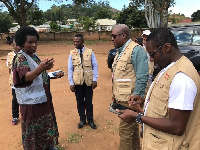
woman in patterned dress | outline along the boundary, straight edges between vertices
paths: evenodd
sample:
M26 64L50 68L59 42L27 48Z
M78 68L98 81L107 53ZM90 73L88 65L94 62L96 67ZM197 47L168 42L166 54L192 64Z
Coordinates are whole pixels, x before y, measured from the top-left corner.
M41 102L34 104L28 104L24 103L20 104L21 121L22 133L22 142L24 150L50 150L57 149L53 146L58 144L58 136L59 136L57 124L52 101L52 96L50 92L50 78L46 71L53 67L54 59L46 59L42 61L39 59L35 53L37 48L37 42L39 38L39 35L35 29L31 27L23 27L18 30L15 35L15 40L17 45L22 47L22 51L19 52L14 59L13 64L13 79L15 87L19 89L25 89L31 86L34 80L42 74L41 78L43 81L42 85L44 90L44 95L46 95L46 102ZM30 69L30 63L26 60L28 60L26 56L30 57L30 59L39 65L33 70ZM57 77L61 77L65 74L61 73L57 73ZM34 93L32 91L27 91L29 96ZM18 95L22 96L23 99L23 95Z

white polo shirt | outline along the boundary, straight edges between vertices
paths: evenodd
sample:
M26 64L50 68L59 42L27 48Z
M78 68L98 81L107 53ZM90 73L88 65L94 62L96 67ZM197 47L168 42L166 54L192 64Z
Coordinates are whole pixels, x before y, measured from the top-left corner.
M197 90L197 88L193 80L188 76L185 73L179 72L174 77L170 86L169 93L169 102L168 107L173 109L184 110L193 110L193 104L196 96ZM148 106L150 92L153 84L151 84L151 86L148 92L146 97L145 102L144 115ZM161 70L160 74L156 82L158 81L165 71L171 67L176 63L174 62L173 62L165 68Z

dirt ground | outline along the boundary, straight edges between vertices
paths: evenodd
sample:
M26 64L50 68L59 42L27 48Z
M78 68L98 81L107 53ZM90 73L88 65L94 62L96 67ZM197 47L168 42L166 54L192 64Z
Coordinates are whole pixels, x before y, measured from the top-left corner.
M108 111L109 105L111 102L111 98L112 94L111 89L111 74L110 69L108 69L106 61L108 52L113 46L111 42L86 43L85 46L93 49L99 66L98 87L94 91L93 103L94 109L94 120L97 125L97 130L93 130L87 125L80 129L76 128L79 121L79 117L77 111L75 96L70 90L67 75L67 70L69 51L75 47L68 42L62 41L57 42L39 42L37 53L42 60L47 57L52 58L52 56L55 60L54 68L49 71L61 70L65 72L66 74L63 78L59 79L51 79L51 91L53 98L53 102L55 110L58 126L60 136L59 139L59 149L74 150L117 150L119 146L119 138L118 131L119 119L116 114L114 114ZM0 114L1 118L0 129L0 149L5 150L22 150L21 137L21 126L20 122L15 126L11 125L12 116L11 115L11 100L12 96L11 92L11 88L8 83L9 74L6 65L6 57L8 52L13 49L11 45L4 44L0 43L0 84L1 82L0 91ZM71 143L68 141L77 142L76 135L80 136L80 141L77 143Z

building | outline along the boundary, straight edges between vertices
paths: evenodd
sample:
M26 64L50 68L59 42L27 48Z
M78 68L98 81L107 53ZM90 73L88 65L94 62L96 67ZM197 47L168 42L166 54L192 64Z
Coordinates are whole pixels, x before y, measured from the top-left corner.
M111 31L114 25L116 25L116 20L108 19L97 19L96 21L97 27L99 31L106 30L107 31Z

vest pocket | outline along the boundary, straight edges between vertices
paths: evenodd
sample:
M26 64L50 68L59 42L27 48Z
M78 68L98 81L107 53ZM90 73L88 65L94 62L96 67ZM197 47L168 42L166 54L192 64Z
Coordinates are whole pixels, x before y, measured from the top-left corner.
M76 57L76 58L72 60L74 66L76 66L82 63L81 62L81 61L79 57Z
M132 94L132 88L130 84L132 83L128 82L124 82L122 83L117 83L117 89L116 89L118 94L116 96L117 100L122 101L128 101L128 97Z
M84 75L85 82L87 86L91 86L93 81L93 71L86 71L85 70Z
M150 133L146 138L147 140L145 141L146 145L144 149L153 150L172 150L172 142L171 144L168 140L161 136L154 133Z
M83 80L83 71L81 70L74 70L73 75L73 80L76 86L77 85L81 85Z
M119 68L118 69L122 71L125 71L126 69L127 61L123 60L119 60L118 64Z
M84 66L86 67L90 67L91 65L91 60L84 60Z
M168 111L168 101L164 100L164 101L159 98L157 94L157 96L152 93L151 100L150 98L150 103L152 106L152 111L156 113L157 114L161 115L162 116L166 116Z

